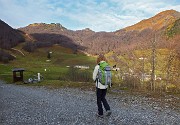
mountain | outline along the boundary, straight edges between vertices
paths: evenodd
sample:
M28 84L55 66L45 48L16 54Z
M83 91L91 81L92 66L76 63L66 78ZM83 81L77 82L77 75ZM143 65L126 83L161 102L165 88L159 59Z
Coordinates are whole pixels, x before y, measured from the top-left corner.
M81 31L76 31L69 30L62 26L61 24L57 23L46 24L44 23L34 23L36 24L31 24L26 27L22 28L20 28L18 29L28 34L31 39L36 42L50 42L54 44L58 44L65 47L70 48L76 51L77 50L82 50L86 47L81 46L81 41L79 41L79 35L81 35ZM86 28L85 32L89 32Z
M94 54L113 52L118 54L126 51L130 51L135 49L150 48L152 39L153 39L155 35L158 42L157 47L162 48L168 47L168 43L169 39L178 46L176 48L180 47L179 43L180 29L179 27L180 23L180 12L173 10L166 10L148 19L143 20L138 23L128 27L118 30L114 32L95 32L88 28L81 30L74 31L66 28L58 23L44 24L46 23L37 23L31 24L25 27L16 30L12 28L2 21L0 21L0 28L4 30L0 30L0 42L1 48L10 48L17 45L19 43L24 41L28 41L33 44L33 46L41 47L48 45L56 44L73 49L75 51L79 50L85 53L91 54L96 55Z
M180 13L178 11L172 10L168 10L161 12L153 17L152 17L148 19L143 20L136 24L125 28L123 29L127 31L132 31L136 30L141 31L149 28L153 30L159 30L166 26L170 25L171 24L176 21L176 20L180 18Z
M95 32L88 28L81 30L73 31L68 29L64 27L60 24L53 24L55 23L49 24L42 23L30 24L29 26L22 28L18 29L30 35L35 39L38 41L48 42L49 41L63 45L66 47L68 47L76 49L80 49L85 52L91 54L106 53L112 51L119 53L120 52L127 51L127 46L129 51L140 47L148 48L150 45L150 41L153 37L155 33L156 34L156 38L160 41L159 44L160 47L165 47L165 44L168 36L165 35L170 35L170 31L175 30L171 28L174 26L176 27L179 25L180 13L174 10L168 10L160 13L148 19L140 21L140 22L134 25L118 30L114 32ZM175 39L175 37L179 36L179 32L176 33L173 39Z
M24 33L21 31L14 29L7 24L1 20L0 21L0 30L1 28L0 33L0 62L8 63L10 59L11 60L15 59L14 55L9 53L10 52L5 51L8 50L16 46L20 43L25 42L25 40Z
M24 40L23 34L22 32L15 29L14 29L7 24L1 20L0 21L0 30L1 28L0 33L0 48L9 49L13 47L22 42L24 42L25 38Z
M53 24L37 23L35 24L30 24L29 26L22 28L20 28L18 29L24 32L25 32L31 36L32 38L42 42L48 42L50 41L55 44L59 44L64 46L67 47L71 48L75 50L78 49L86 53L93 54L97 54L100 52L108 52L114 49L114 44L110 44L110 43L118 41L118 37L113 33L107 32L95 32L88 28L81 30L74 31L64 28L62 25L58 24Z
M127 47L127 44L129 48L133 49L136 48L143 48L141 47L147 48L151 46L151 42L155 35L158 42L157 47L162 48L169 46L167 45L170 38L174 43L179 44L179 42L177 39L179 38L180 34L180 27L179 29L180 21L179 23L180 17L180 12L178 12L174 10L167 10L162 12L148 19L140 21L140 22L136 24L114 32L117 36L119 36L121 40L123 43L127 43L125 46ZM173 32L173 36L172 34Z

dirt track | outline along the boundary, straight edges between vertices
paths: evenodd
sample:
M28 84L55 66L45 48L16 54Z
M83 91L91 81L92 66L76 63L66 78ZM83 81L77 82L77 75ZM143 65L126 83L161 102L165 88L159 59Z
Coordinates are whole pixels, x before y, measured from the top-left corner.
M108 100L112 110L112 115L108 118L106 117L102 119L95 116L97 110L95 92L89 91L82 91L78 89L71 89L67 88L51 90L43 87L29 87L17 85L9 84L5 84L0 81L0 124L3 125L59 125L179 125L180 121L180 111L175 107L171 106L168 102L173 100L167 100L167 104L163 104L157 101L153 101L147 97L127 95L125 96L118 96L107 94L107 100ZM180 100L177 97L176 100Z

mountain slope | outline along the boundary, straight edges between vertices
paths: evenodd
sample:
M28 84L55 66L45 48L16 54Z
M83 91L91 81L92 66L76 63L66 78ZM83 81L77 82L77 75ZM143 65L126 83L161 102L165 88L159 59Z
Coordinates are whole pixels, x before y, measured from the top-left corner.
M23 32L16 31L18 30L13 29L2 21L0 21L0 26L2 30L0 32L0 44L2 48L10 48L17 45L18 43L23 41L24 38L26 41L41 42L50 42L53 44L59 44L66 47L71 48L74 50L80 50L86 53L92 54L107 53L111 51L118 52L122 52L127 50L131 50L140 48L144 47L146 48L150 47L150 43L155 33L158 40L159 46L161 48L165 47L165 43L167 42L167 37L172 36L172 41L178 43L177 39L179 35L179 25L180 13L174 10L168 10L160 13L148 19L141 21L136 24L114 32L95 32L87 28L82 30L73 31L68 29L64 27L60 24L50 23L52 24L39 23L31 24L26 27L21 28L17 29ZM175 35L173 32L176 32ZM173 33L173 37L172 34Z
M118 52L121 51L126 51L128 46L129 51L130 50L142 47L148 47L150 43L150 41L153 37L154 35L152 34L156 34L157 39L159 39L160 47L163 47L164 43L167 41L165 35L167 35L167 28L171 29L172 31L172 27L179 18L180 20L180 13L174 10L168 10L160 13L156 15L155 16L145 20L143 20L136 24L114 32L95 32L87 28L87 29L75 31L69 30L64 27L60 24L53 24L55 23L50 24L40 23L32 24L26 27L18 29L20 30L27 33L32 36L38 41L43 41L45 42L50 41L54 43L65 44L67 48L68 47L76 49L83 48L82 50L87 53L91 54L106 53L110 51ZM175 35L176 36L180 35L178 31ZM70 45L73 44L72 46Z
M0 33L0 48L9 49L13 47L22 42L24 42L25 38L24 40L23 33L19 31L14 29L7 24L1 20L0 21L0 30L1 28Z
M58 24L53 23L49 24L41 23L34 23L36 24L31 24L26 27L22 28L19 28L19 30L20 30L27 33L35 42L51 42L53 44L58 44L65 47L70 48L74 50L80 49L78 50L83 50L84 48L81 44L81 39L78 37L81 36L81 32L79 31L75 31L69 30L62 26L61 24L57 23Z
M156 35L157 45L158 48L164 48L168 47L168 42L170 35L173 32L177 32L171 37L171 41L179 45L178 42L180 42L176 39L180 36L180 34L178 30L180 16L180 12L178 12L174 10L166 10L168 11L164 11L148 19L140 21L140 22L136 24L114 32L116 36L123 37L123 39L120 39L124 42L122 43L127 43L124 48L128 48L129 50L146 48L150 48L151 46L151 42L154 38L154 35ZM121 51L122 47L119 47L121 48L116 51Z
M178 19L180 18L180 13L174 10L168 10L161 12L153 17L149 18L150 19L143 20L136 24L125 28L126 31L130 31L135 30L141 31L145 29L149 28L153 30L159 30L163 28L165 26L169 25L173 23Z

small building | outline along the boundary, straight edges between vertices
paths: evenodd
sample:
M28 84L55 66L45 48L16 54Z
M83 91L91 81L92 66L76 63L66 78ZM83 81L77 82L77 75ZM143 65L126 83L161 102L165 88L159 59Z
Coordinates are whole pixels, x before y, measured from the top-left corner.
M23 81L23 72L26 70L23 68L14 68L13 70L12 68L13 76L13 82L22 81Z
M77 65L75 65L74 68L85 69L89 69L89 66Z

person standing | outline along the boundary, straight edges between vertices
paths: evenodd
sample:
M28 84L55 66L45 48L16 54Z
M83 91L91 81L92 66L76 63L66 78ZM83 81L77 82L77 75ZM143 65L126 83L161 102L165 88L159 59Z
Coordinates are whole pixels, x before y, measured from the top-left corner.
M102 103L106 111L106 116L110 116L111 114L110 106L109 105L105 97L106 95L107 90L108 86L109 85L103 85L98 79L98 72L100 68L100 63L107 62L107 61L104 55L100 54L97 58L97 64L94 69L93 74L93 80L95 81L96 85L96 93L97 99L98 113L96 114L97 116L102 118L104 114L103 115L103 110Z

